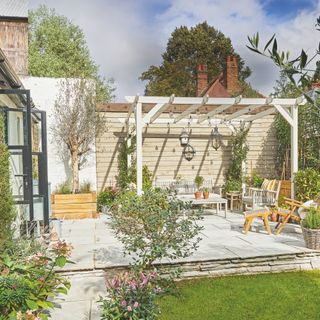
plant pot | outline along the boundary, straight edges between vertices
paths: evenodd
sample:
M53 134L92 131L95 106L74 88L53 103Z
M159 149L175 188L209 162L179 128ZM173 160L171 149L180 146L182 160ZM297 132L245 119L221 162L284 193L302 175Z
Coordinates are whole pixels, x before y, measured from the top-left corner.
M197 191L193 194L195 195L195 199L197 200L201 199L201 197L202 193L199 191Z
M315 250L320 250L320 229L309 229L305 228L301 225L303 237L307 248Z
M204 199L208 199L209 197L209 192L203 192L203 197Z
M278 220L278 216L277 212L272 212L271 217L271 221L273 222L277 222Z

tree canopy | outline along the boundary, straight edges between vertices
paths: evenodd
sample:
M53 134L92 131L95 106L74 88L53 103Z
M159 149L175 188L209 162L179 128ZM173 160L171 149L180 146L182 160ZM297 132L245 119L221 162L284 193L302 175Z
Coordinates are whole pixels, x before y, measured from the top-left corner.
M209 80L218 75L222 72L228 55L235 55L238 63L240 81L244 80L251 74L251 70L246 66L244 61L235 51L229 38L206 22L204 22L190 28L183 26L175 29L172 33L168 41L166 50L162 55L163 60L160 66L151 65L148 70L142 73L140 79L147 82L145 90L145 94L150 95L171 95L172 93L182 96L196 96L196 68L198 64L207 64Z
M114 89L112 80L106 80L99 75L98 67L91 57L85 38L83 31L66 17L61 15L58 15L54 9L50 9L45 6L41 6L37 9L29 12L29 74L33 76L38 76L72 78L93 78L96 82L96 97L98 102L110 101L113 97L113 93Z

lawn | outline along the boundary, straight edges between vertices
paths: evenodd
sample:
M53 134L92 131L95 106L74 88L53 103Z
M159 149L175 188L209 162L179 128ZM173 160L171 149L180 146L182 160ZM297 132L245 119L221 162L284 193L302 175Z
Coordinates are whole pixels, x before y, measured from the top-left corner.
M311 320L320 319L320 271L302 272L257 275L251 276L240 276L217 278L212 278L183 281L178 283L180 296L166 296L160 299L160 304L162 312L161 320L192 320L226 320L230 319L241 320L246 320L250 319L261 320L272 319L291 320L306 319Z

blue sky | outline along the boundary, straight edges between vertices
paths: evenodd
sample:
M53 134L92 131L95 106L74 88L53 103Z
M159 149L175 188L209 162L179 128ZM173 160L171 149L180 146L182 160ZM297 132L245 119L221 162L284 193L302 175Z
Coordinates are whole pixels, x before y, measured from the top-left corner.
M144 94L144 83L137 79L151 64L159 65L168 39L175 27L183 25L190 27L206 20L209 24L222 31L226 36L230 37L236 50L245 60L253 72L249 80L254 88L267 95L271 93L276 80L279 76L278 71L271 62L251 52L246 48L247 36L259 31L263 42L267 40L273 33L277 34L280 46L296 55L303 47L308 53L313 53L319 40L319 36L314 27L316 17L320 15L320 0L180 0L38 0L29 0L31 9L43 4L56 9L58 13L66 16L83 29L92 56L99 65L101 74L107 78L111 77L115 79L117 90L117 101L124 101L124 95Z

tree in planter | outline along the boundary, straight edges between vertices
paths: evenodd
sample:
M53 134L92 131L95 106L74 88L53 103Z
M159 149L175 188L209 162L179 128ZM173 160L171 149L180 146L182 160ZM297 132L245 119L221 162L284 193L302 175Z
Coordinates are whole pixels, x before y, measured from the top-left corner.
M70 156L72 172L72 192L75 193L79 191L79 171L86 161L88 156L92 150L91 147L95 140L96 135L101 128L102 124L99 115L95 111L95 87L92 81L81 79L66 79L61 81L61 88L60 93L55 103L53 114L55 121L51 128L57 144L61 146L61 143L66 146Z
M6 247L5 244L12 239L13 232L13 228L12 226L15 219L14 201L12 196L12 192L10 184L9 153L5 142L4 125L4 120L2 115L0 112L0 196L0 253Z

